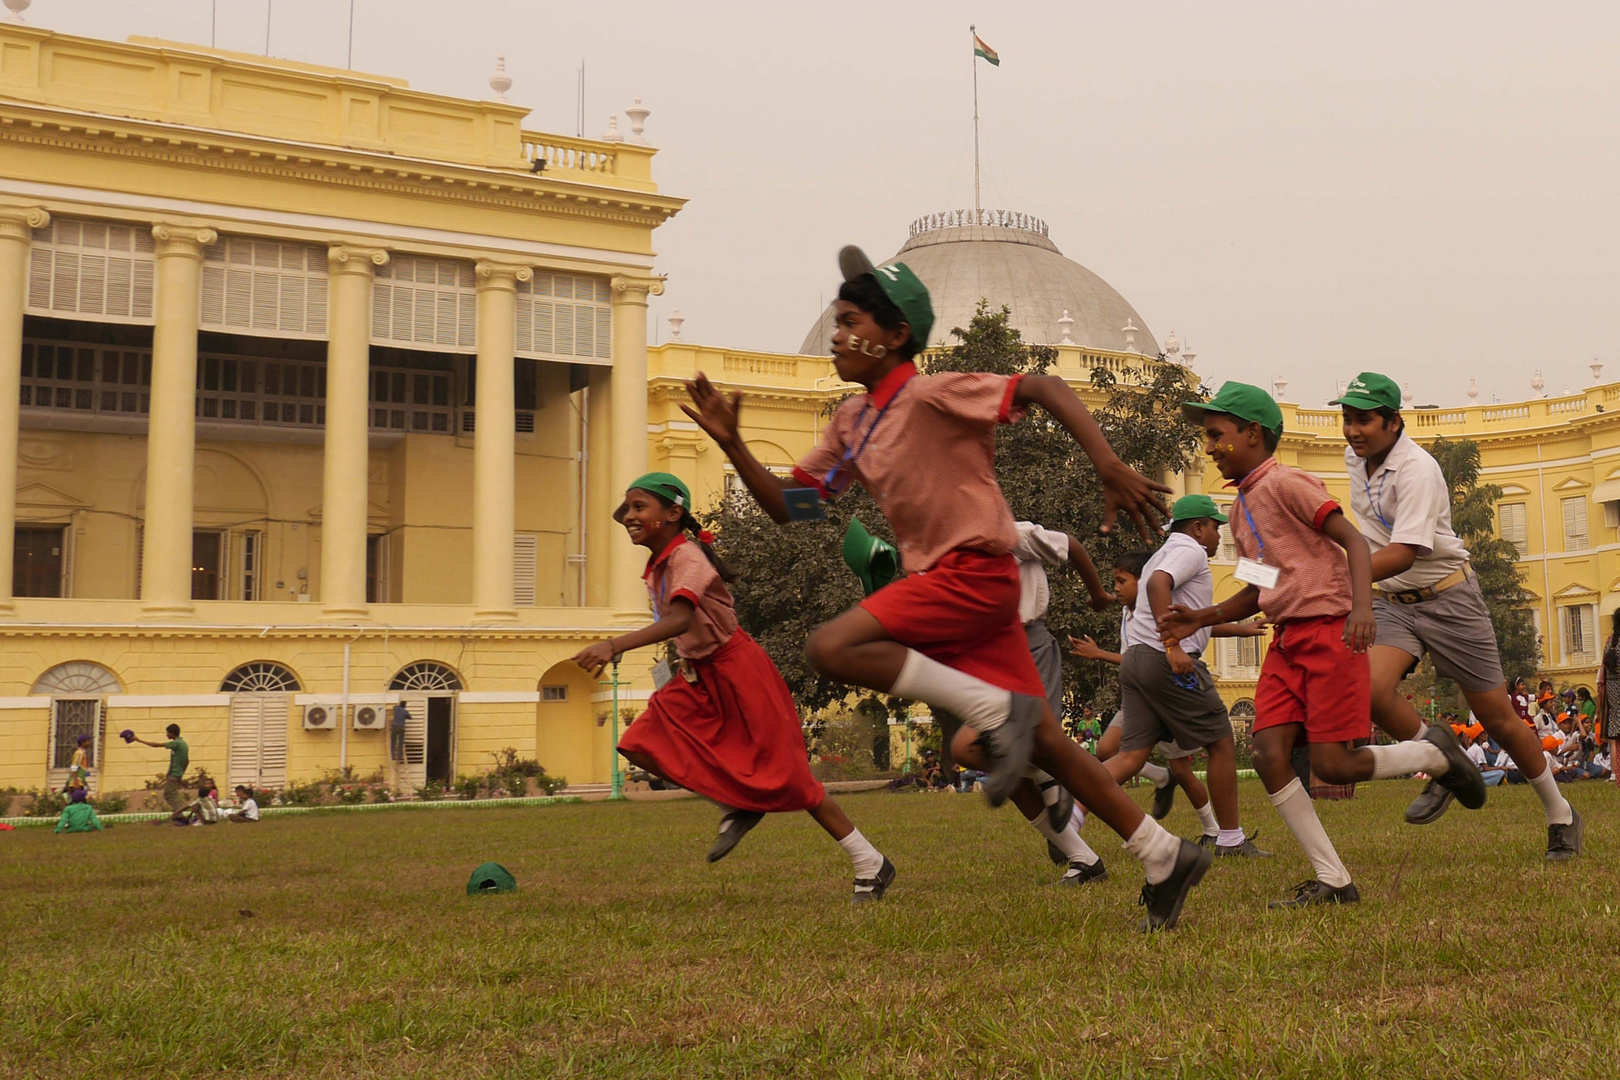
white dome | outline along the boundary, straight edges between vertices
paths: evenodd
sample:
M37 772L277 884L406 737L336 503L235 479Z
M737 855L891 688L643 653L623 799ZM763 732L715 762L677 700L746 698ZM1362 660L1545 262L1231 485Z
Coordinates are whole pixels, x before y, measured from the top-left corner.
M936 318L928 346L955 344L951 329L968 325L981 298L988 299L993 310L1004 304L1011 309L1010 323L1027 343L1052 344L1062 343L1064 311L1074 320L1069 332L1074 345L1123 353L1129 348L1124 327L1132 325L1135 351L1155 357L1161 349L1140 314L1105 281L1086 268L1064 257L1048 237L1045 223L1028 215L986 210L979 213L979 224L974 224L974 210L929 215L913 223L909 241L890 261L904 261L928 288ZM833 328L833 310L830 305L810 330L799 352L819 356L827 352Z

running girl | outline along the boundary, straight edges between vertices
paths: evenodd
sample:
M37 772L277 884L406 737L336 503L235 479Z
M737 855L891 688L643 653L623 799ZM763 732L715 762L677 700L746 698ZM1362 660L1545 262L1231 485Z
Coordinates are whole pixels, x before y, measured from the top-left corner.
M651 593L656 621L650 626L583 649L573 660L594 675L623 652L672 640L678 663L619 742L618 751L635 766L717 802L722 810L719 834L707 856L710 863L724 857L767 813L805 810L849 853L855 872L853 903L881 900L897 871L863 836L810 772L800 719L788 687L762 648L739 627L725 582L736 576L714 553L690 512L691 497L687 486L675 476L660 471L634 480L614 518L628 530L630 540L652 552L644 576Z

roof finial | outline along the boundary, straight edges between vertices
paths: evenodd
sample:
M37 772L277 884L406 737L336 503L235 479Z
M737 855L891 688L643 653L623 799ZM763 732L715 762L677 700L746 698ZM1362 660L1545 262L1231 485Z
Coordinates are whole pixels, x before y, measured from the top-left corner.
M1594 384L1602 381L1602 372L1604 365L1595 358L1589 366L1592 373Z
M1074 344L1072 337L1072 328L1075 322L1068 310L1064 309L1058 322L1061 332L1060 344Z
M1197 355L1190 347L1190 343L1183 342L1180 357L1183 364L1190 369L1192 368Z
M1181 344L1176 335L1174 330L1172 329L1164 345L1164 350L1167 357L1173 361L1178 361L1181 350Z
M1281 376L1274 378L1273 382L1274 390L1274 399L1281 401L1289 381Z
M667 319L670 329L671 341L677 341L681 340L681 329L685 319L676 308Z
M504 53L497 57L495 70L488 79L488 83L495 94L495 100L503 102L508 101L505 95L514 82L506 72Z
M1134 326L1134 321L1132 317L1128 317L1126 325L1120 329L1125 334L1125 346L1124 351L1128 353L1135 353L1139 352L1135 340L1135 336L1139 328Z
M12 13L3 21L21 24L26 22L21 13L31 6L31 0L4 0L5 6Z
M1530 384L1534 392L1540 396L1544 396L1543 391L1546 384L1540 369L1536 368Z
M1480 393L1477 387L1477 379L1471 376L1467 395L1470 400L1471 404L1476 404Z
M635 97L633 106L624 111L630 120L631 134L629 142L639 145L649 145L643 134L645 121L650 111L642 105L641 97Z
M1413 390L1409 381L1402 385L1402 396L1404 405L1410 407L1414 398Z
M617 115L615 114L609 116L609 125L608 130L602 137L601 141L614 142L616 143L625 141L623 135L619 133L617 121Z

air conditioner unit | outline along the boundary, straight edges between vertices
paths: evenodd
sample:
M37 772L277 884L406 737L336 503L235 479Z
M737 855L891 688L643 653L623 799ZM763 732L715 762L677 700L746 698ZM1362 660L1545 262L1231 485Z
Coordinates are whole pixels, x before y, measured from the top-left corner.
M328 730L333 729L337 726L336 718L332 710L325 706L317 705L312 705L305 708L303 725L306 730L324 729Z
M382 730L386 725L385 716L381 710L374 706L367 705L358 707L355 711L353 725L356 730Z

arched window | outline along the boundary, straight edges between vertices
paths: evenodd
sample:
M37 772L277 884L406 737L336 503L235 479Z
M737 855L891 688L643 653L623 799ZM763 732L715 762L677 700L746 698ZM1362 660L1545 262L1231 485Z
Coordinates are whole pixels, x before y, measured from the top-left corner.
M220 693L277 693L296 692L302 689L299 681L291 670L280 664L272 662L251 662L237 667L225 677L220 688Z
M1241 699L1233 704L1229 711L1230 717L1235 720L1240 718L1253 720L1257 714L1255 703L1249 699Z
M34 694L51 696L47 769L51 786L60 788L65 782L80 736L89 735L91 740L89 757L94 770L101 764L105 722L102 699L107 695L122 692L118 680L108 669L89 661L72 661L54 666L38 678L32 688Z
M453 692L463 689L460 679L453 670L443 664L430 661L419 661L406 666L395 675L389 686L391 691L442 692Z
M36 695L65 696L102 696L121 692L121 686L112 672L98 664L86 661L72 661L54 666L39 677L32 688L32 693Z

